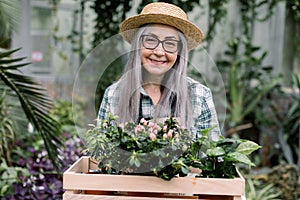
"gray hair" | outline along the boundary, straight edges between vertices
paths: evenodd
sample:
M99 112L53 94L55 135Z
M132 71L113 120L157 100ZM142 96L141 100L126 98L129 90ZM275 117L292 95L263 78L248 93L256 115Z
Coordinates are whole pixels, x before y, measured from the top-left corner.
M166 74L162 83L161 83L164 88L162 92L161 100L159 102L159 107L154 111L153 116L154 118L171 117L171 109L169 109L172 102L172 98L176 98L176 103L174 109L174 117L178 117L180 124L188 128L192 126L192 114L191 101L189 97L188 87L186 78L187 74L188 52L186 37L179 31L178 32L182 44L179 51L177 59L174 65ZM140 90L143 84L141 57L140 52L141 44L140 40L141 36L146 30L149 24L138 29L131 43L131 49L127 63L123 74L121 78L118 82L119 92L119 104L116 113L119 117L120 122L134 121L135 123L138 119L139 115L140 97L141 97ZM164 109L169 112L165 114Z

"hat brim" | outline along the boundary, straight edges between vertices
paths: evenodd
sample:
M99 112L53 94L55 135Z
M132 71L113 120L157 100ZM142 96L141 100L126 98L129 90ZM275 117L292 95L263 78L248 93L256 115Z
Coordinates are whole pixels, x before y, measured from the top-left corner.
M185 36L187 40L188 45L188 49L191 50L197 47L201 42L203 38L203 35L201 30L195 25L187 20L168 15L160 14L140 14L135 16L134 16L127 19L122 22L120 27L120 31L122 36L127 42L131 43L133 37L136 31L136 29L140 27L145 24L149 24L156 23L168 25L176 28L182 32Z

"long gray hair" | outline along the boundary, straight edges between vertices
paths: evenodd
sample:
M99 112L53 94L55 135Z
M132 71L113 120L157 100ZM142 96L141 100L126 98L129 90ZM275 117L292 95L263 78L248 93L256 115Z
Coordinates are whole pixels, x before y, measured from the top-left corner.
M191 102L189 95L186 76L187 75L188 52L186 39L182 33L178 30L179 37L182 44L178 54L177 59L173 67L165 74L163 82L161 84L163 87L161 99L153 114L153 118L160 118L172 116L171 109L171 105L174 100L176 101L173 111L174 117L178 117L180 124L188 128L192 126L192 115ZM142 73L143 69L141 61L141 56L140 52L141 44L140 38L151 24L149 24L138 29L131 43L131 52L130 50L128 61L125 67L124 73L118 83L119 91L119 102L117 112L120 122L137 121L139 116L141 93L140 95L140 90L143 85L143 78Z

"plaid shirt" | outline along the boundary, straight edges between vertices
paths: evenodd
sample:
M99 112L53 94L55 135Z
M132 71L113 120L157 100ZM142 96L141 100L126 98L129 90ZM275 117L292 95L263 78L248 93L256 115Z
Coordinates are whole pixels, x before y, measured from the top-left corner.
M193 118L194 124L191 131L193 131L196 137L202 136L201 135L200 131L213 127L215 127L211 132L210 138L217 141L219 135L221 134L214 104L211 91L209 88L190 78L187 78L188 88L191 99ZM102 101L99 111L98 116L98 122L106 118L108 113L110 112L115 115L118 102L118 95L113 95L118 91L117 82L108 87L105 92ZM142 115L145 119L152 118L155 105L153 104L152 100L148 94L141 88L141 107Z

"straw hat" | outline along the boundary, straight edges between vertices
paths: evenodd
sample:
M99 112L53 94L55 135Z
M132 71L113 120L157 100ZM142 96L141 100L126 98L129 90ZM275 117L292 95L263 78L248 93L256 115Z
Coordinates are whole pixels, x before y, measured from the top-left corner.
M158 23L172 26L183 32L187 40L188 44L188 49L191 50L198 46L201 42L203 37L202 31L195 25L189 21L188 21L186 13L180 8L172 4L159 2L154 2L156 3L151 3L145 6L140 14L126 19L122 22L120 27L120 31L124 39L130 43L136 31L136 29L145 24Z

